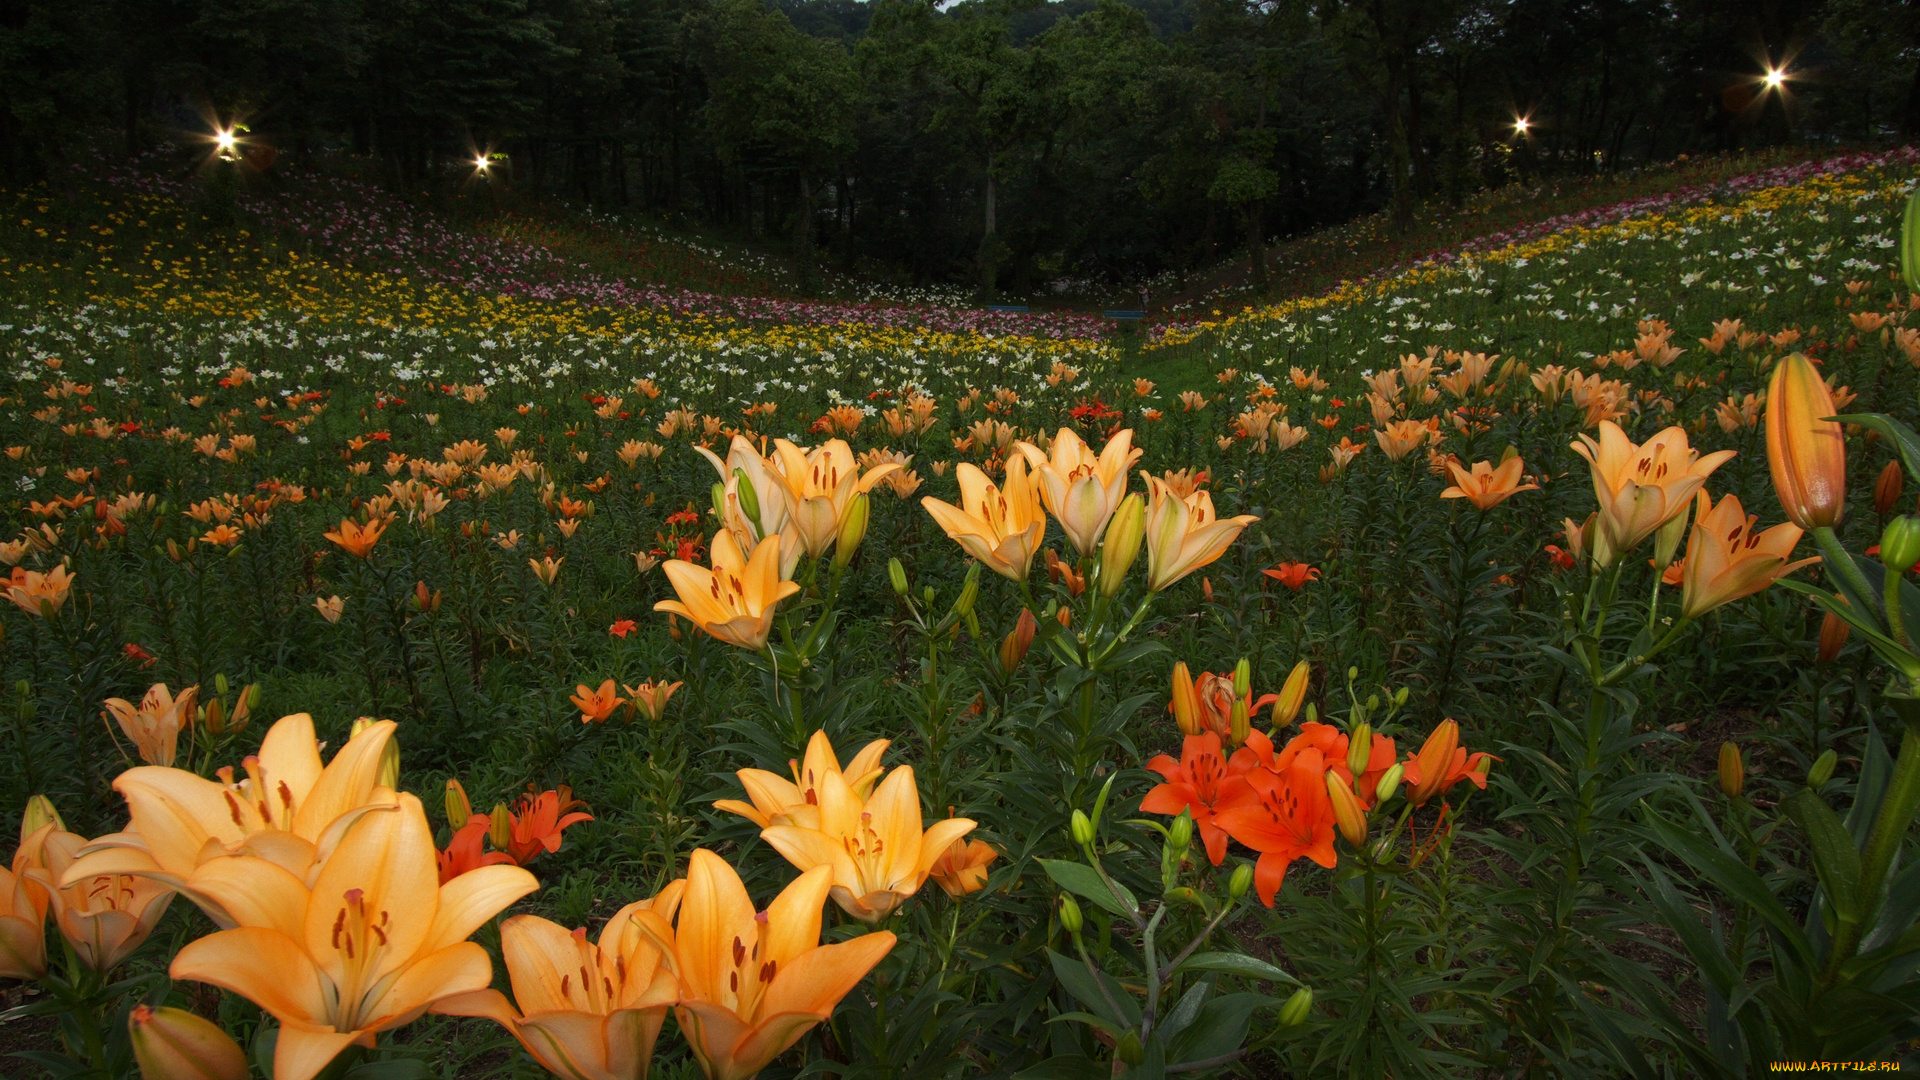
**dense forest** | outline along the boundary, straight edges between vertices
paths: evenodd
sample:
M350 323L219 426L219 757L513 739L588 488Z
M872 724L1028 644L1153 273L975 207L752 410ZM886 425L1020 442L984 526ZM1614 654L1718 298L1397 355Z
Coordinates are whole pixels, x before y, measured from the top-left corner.
M907 0L277 0L0 0L0 177L17 183L87 154L130 154L244 123L255 167L347 154L398 191L483 181L691 223L782 245L848 271L1027 293L1047 280L1133 281L1218 260L1268 240L1385 207L1404 223L1424 200L1457 200L1485 186L1614 170L1678 155L1811 140L1859 142L1920 130L1920 9L1890 0L975 0L943 5Z

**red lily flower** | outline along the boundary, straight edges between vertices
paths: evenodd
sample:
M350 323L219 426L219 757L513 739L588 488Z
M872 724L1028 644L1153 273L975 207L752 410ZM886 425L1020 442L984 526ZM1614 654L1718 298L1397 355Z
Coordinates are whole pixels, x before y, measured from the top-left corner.
M1319 569L1305 563L1288 561L1280 563L1275 567L1263 570L1263 574L1280 582L1293 591L1299 591L1307 583L1320 577Z
M527 793L521 796L512 812L511 840L506 853L516 863L523 866L544 851L551 854L561 847L563 830L574 824L594 820L591 815L583 812L568 812L587 804L573 798L569 786L561 785L557 791L536 792L531 784Z
M466 872L489 865L514 863L510 856L501 852L482 852L482 842L488 835L490 819L487 815L475 814L470 817L464 826L454 832L447 849L437 854L440 884L444 884Z
M1245 773L1245 787L1238 790L1230 805L1222 806L1213 817L1230 836L1262 854L1255 870L1255 889L1264 905L1272 907L1290 862L1304 856L1329 869L1338 863L1333 844L1335 824L1324 777L1327 768L1320 750L1309 748L1298 754L1283 774L1257 768Z
M1150 770L1159 773L1166 781L1148 792L1141 804L1142 812L1175 816L1184 810L1190 811L1212 864L1219 866L1226 855L1228 834L1213 821L1223 793L1235 786L1225 783L1228 778L1219 735L1210 731L1184 739L1182 761L1176 762L1166 754L1155 756L1146 766Z

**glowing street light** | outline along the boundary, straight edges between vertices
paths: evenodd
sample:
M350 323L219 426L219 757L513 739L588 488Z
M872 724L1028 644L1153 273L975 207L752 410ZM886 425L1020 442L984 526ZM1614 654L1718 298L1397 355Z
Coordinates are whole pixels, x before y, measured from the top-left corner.
M216 144L216 155L225 160L233 160L238 157L237 148L237 137L233 129L217 129L214 135L214 140Z
M477 172L486 172L489 168L490 163L487 157L483 155L476 158L473 164Z
M1782 69L1769 68L1762 79L1765 88L1769 90L1780 90L1787 80L1787 73Z
M1530 120L1525 117L1517 117L1513 123L1513 129L1516 136L1525 136L1529 133L1530 125Z

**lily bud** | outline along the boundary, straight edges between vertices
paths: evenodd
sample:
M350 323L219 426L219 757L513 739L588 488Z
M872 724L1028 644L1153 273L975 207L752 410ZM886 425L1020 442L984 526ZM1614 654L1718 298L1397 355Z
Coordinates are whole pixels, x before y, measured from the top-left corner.
M1305 660L1301 660L1294 666L1274 702L1271 715L1274 728L1279 729L1289 726L1298 715L1305 701L1311 674L1310 664Z
M1349 736L1349 746L1347 756L1348 769L1356 777L1364 773L1371 755L1372 745L1372 726L1368 723L1362 722L1353 729Z
M1037 621L1030 610L1023 608L1014 628L1003 640L999 650L999 657L1002 673L1009 676L1019 667L1029 650L1037 632Z
M1920 561L1920 518L1904 515L1890 519L1882 533L1879 556L1884 566L1896 573L1903 573Z
M1116 1056L1128 1066L1136 1066L1143 1063L1145 1056L1145 1050L1137 1032L1130 1028L1122 1034L1116 1045Z
M497 803L490 814L488 837L489 842L496 851L508 851L512 841L512 814L505 803Z
M952 608L953 612L963 617L972 614L980 591L980 563L974 561L964 581L962 589Z
M1070 834L1074 843L1082 847L1089 847L1095 840L1095 831L1091 820L1083 810L1075 809L1071 816Z
M471 803L459 780L450 778L447 782L444 794L445 813L450 826L456 830L462 827L473 815Z
M1873 490L1873 504L1877 513L1882 516L1888 514L1899 500L1903 492L1904 484L1904 472L1899 462L1891 460L1883 469L1877 478Z
M169 1007L153 1008L143 1004L135 1006L129 1017L130 1042L142 1077L146 1080L245 1080L251 1073L245 1053L219 1026L189 1011Z
M1194 828L1194 824L1190 811L1184 810L1172 823L1169 829L1168 845L1174 852L1177 857L1184 854L1190 846Z
M714 513L724 521L726 504L725 488L723 483L716 481L712 486L710 494Z
M385 744L381 754L377 781L379 785L396 791L398 790L401 765L399 739L390 737Z
M1830 748L1818 757L1810 769L1806 779L1809 787L1819 789L1831 779L1837 765L1837 752Z
M1324 775L1336 824L1341 834L1349 844L1358 847L1364 844L1367 836L1367 821L1365 813L1347 782L1336 772L1329 771Z
M835 567L843 568L849 564L863 541L870 521L870 496L861 491L852 497L840 522L835 541L833 563Z
M207 731L216 736L226 733L225 710L220 697L213 697L205 706L202 721Z
M1241 863L1236 866L1229 879L1228 890L1229 896L1236 901L1245 896L1252 886L1254 874L1253 865L1246 863Z
M1724 742L1719 750L1717 772L1719 785L1724 794L1730 799L1739 798L1743 792L1745 772L1741 753L1737 744L1730 742Z
M1376 805L1383 804L1389 800L1395 795L1404 775L1404 763L1396 763L1385 772L1376 783L1375 794Z
M1233 673L1233 693L1238 697L1246 697L1250 692L1250 662L1245 658L1241 658L1237 663Z
M1246 696L1235 696L1230 712L1229 742L1236 748L1245 743L1250 732L1250 706Z
M743 469L735 468L734 473L735 482L734 489L743 513L751 524L756 534L762 530L762 524L756 489Z
M890 584L897 595L903 597L907 596L909 591L909 585L904 568L897 558L890 558L888 564L888 572Z
M28 799L23 815L21 833L23 839L48 824L54 824L59 831L67 831L63 820L49 798L41 794L36 794Z
M1830 663L1838 657L1850 634L1851 625L1830 611L1823 618L1818 640L1817 662L1823 664Z
M1082 912L1076 900L1071 894L1061 893L1061 901L1060 918L1062 926L1068 933L1077 937L1083 929L1084 921Z
M1804 354L1794 353L1779 363L1771 377L1767 398L1766 430L1769 462L1776 493L1788 519L1804 530L1835 526L1841 519L1845 505L1845 449L1841 424L1824 419L1837 413L1830 391L1817 368Z
M1172 671L1170 696L1172 709L1177 724L1183 735L1196 735L1201 733L1193 680L1185 661L1176 663Z
M1278 1019L1281 1026L1286 1027L1297 1026L1305 1021L1312 1007L1314 994L1311 988L1303 987L1296 991L1282 1006L1279 1012Z
M1117 594L1143 545L1145 529L1145 503L1141 496L1136 493L1127 496L1118 507L1107 528L1100 555L1099 583L1102 595L1111 597Z
M1672 563L1688 531L1691 503L1688 509L1684 509L1656 531L1653 560L1656 570L1665 571Z

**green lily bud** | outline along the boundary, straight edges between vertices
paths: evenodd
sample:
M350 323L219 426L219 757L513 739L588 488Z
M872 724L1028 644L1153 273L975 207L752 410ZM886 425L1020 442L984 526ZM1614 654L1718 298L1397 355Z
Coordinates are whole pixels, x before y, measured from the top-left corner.
M724 483L716 481L712 486L710 493L713 511L723 522L725 518L726 501Z
M1185 810L1175 819L1169 829L1168 845L1177 855L1183 855L1191 844L1194 828L1194 824L1190 811Z
M1141 1065L1145 1057L1144 1047L1136 1031L1129 1029L1123 1033L1117 1044L1116 1053L1120 1060L1129 1066Z
M1818 757L1810 769L1806 779L1809 787L1817 789L1821 787L1831 779L1837 765L1837 753L1830 748Z
M21 830L22 837L30 835L46 825L51 824L61 831L67 831L63 820L49 798L41 794L37 794L29 798L24 812Z
M142 1004L135 1006L129 1017L130 1042L140 1075L147 1080L244 1080L251 1075L247 1057L238 1044L219 1026L187 1010L168 1007L155 1008Z
M459 780L450 778L447 782L444 794L444 808L450 827L456 831L463 827L473 814L471 803Z
M763 527L757 497L757 492L743 469L736 468L734 472L735 486L735 493L740 502L741 508L756 533L762 532Z
M1071 894L1061 893L1060 919L1062 926L1068 933L1077 937L1082 931L1084 924L1083 914L1076 900Z
M1717 775L1719 785L1724 794L1730 799L1739 798L1744 789L1745 770L1739 747L1734 742L1723 742L1718 754Z
M512 844L512 814L505 803L497 803L491 812L488 837L489 842L496 851L507 851Z
M922 598L924 603L930 607L934 603L937 594L934 588L930 585L924 587L922 591Z
M1250 863L1239 863L1230 875L1228 889L1231 899L1237 900L1245 896L1253 884L1254 868Z
M1309 701L1305 706L1305 722L1310 723L1318 722L1317 706Z
M833 565L842 569L850 563L866 534L870 518L870 496L865 493L856 493L852 498L840 522L835 542Z
M1233 691L1236 697L1244 697L1250 693L1250 663L1244 656L1237 663L1233 673Z
M1920 562L1920 518L1903 515L1894 518L1888 522L1881 536L1879 557L1884 565L1897 573L1902 573Z
M1393 702L1396 707L1404 707L1409 698L1410 692L1409 688L1403 686L1393 694Z
M1688 531L1690 513L1689 509L1684 509L1656 531L1653 560L1656 569L1662 571L1672 564Z
M1396 763L1383 774L1376 785L1376 805L1384 803L1393 797L1396 793L1404 775L1404 763Z
M1297 1026L1305 1021L1311 1009L1314 995L1310 987L1301 987L1281 1007L1278 1018L1281 1026L1286 1027Z
M1349 770L1356 778L1365 772L1371 755L1372 743L1372 725L1363 721L1353 729L1349 736L1349 747L1347 755L1347 763Z
M1082 847L1090 846L1094 842L1095 834L1093 823L1084 811L1075 808L1071 816L1070 834L1074 843Z
M964 581L962 591L953 606L953 611L964 618L973 612L980 590L980 563L974 562L970 568L967 576Z
M1109 524L1100 553L1099 584L1102 595L1112 597L1118 593L1143 544L1145 525L1145 503L1138 493L1127 496L1116 510Z
M908 595L909 589L909 583L903 566L897 558L890 558L888 564L889 583L898 596L904 597Z

